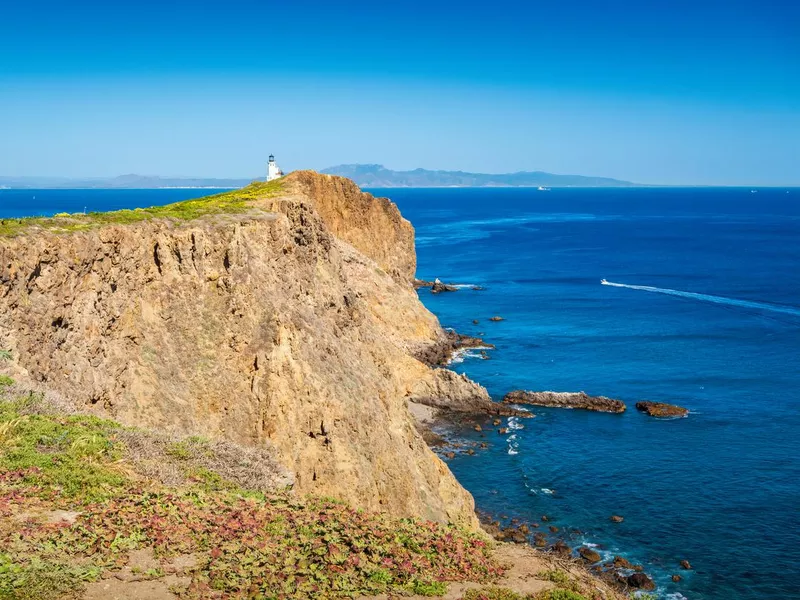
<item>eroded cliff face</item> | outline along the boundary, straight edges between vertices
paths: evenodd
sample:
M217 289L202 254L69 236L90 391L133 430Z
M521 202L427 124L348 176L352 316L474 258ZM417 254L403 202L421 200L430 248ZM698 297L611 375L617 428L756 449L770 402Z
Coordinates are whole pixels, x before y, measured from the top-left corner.
M298 493L324 494L347 500L356 506L475 525L472 498L423 442L406 407L406 398L441 388L442 374L413 358L415 351L443 335L436 318L421 305L410 283L414 270L413 229L391 202L362 193L351 181L302 171L287 177L280 197L254 200L250 212L185 221L153 220L62 234L43 232L0 239L0 348L12 349L18 372L95 410L130 424L227 438L245 444L274 446L285 466L295 473ZM452 378L451 387L486 392L461 378Z

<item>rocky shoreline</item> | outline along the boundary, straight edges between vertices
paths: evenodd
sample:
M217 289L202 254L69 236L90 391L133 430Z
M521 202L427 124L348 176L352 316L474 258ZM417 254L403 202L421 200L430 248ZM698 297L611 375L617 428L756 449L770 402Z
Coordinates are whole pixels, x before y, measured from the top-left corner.
M442 335L436 343L427 345L417 350L414 355L419 361L431 367L439 367L447 365L452 359L457 352L469 349L494 349L495 346L479 338L460 334L451 329L444 329Z
M450 460L458 454L472 455L489 448L490 441L469 442L450 439L435 430L437 423L445 423L449 426L474 429L483 438L491 432L506 436L512 433L499 417L535 417L533 413L513 408L512 404L584 410L617 414L624 413L627 407L621 400L600 396L592 396L582 392L564 392L515 390L506 394L499 403L481 394L471 398L454 398L446 393L428 398L410 398L409 407L417 422L418 429L429 446L443 459ZM644 567L618 555L607 561L591 545L580 544L581 531L554 524L549 516L543 515L540 523L522 521L516 518L508 519L507 515L491 515L475 510L482 528L486 533L499 542L530 546L535 549L586 571L622 594L653 591L657 587L652 577L644 572ZM445 330L444 336L435 344L417 353L417 357L428 365L440 367L447 364L455 353L467 348L486 347L495 348L479 338L463 335L451 330ZM656 417L686 416L688 410L679 406L655 402L641 401L636 404L637 410ZM443 368L439 370L444 381L465 376ZM610 515L610 520L615 523L622 523L625 519L619 515ZM676 572L672 576L672 582L679 582L683 577ZM691 568L685 560L680 563L680 569Z

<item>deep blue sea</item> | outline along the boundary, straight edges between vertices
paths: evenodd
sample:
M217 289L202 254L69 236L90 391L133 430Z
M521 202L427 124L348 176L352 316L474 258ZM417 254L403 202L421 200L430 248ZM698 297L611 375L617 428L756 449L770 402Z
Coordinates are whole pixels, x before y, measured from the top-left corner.
M622 415L531 407L537 415L510 439L490 429L484 437L468 428L459 435L491 444L489 450L451 459L450 466L483 511L537 521L546 514L558 527L583 531L566 539L571 546L592 542L604 555L622 554L654 576L661 596L697 600L786 600L800 598L800 301L800 190L779 189L555 189L547 191L524 189L375 190L392 198L417 229L418 277L486 287L436 295L420 289L420 297L445 325L497 345L488 361L470 357L453 367L486 386L495 399L514 389L580 391L622 399L630 408ZM632 404L644 399L681 404L692 411L687 418L660 421L637 412ZM599 285L601 278L646 289ZM677 563L688 559L696 570L683 572ZM625 516L622 525L609 522L612 513ZM685 577L679 584L670 582L673 572ZM494 314L506 318L500 323L486 320Z
M511 438L489 430L481 434L466 428L457 435L489 444L489 449L448 461L459 480L472 492L481 511L537 522L545 514L567 534L569 545L595 544L604 555L623 555L655 577L661 597L697 600L800 600L800 189L653 189L404 189L374 190L393 199L417 230L418 277L485 287L437 295L421 289L420 297L444 324L497 345L489 360L472 357L452 366L486 386L496 399L513 389L580 391L623 399L630 409L622 415L539 408ZM210 190L0 190L0 217L155 205L208 194ZM636 412L632 404L643 399L677 403L691 409L688 418L661 421ZM636 288L599 285L601 278ZM693 572L679 569L682 558L692 562ZM621 525L609 522L612 513L626 517ZM673 572L685 577L679 584L670 582ZM489 322L491 315L502 315L506 321Z

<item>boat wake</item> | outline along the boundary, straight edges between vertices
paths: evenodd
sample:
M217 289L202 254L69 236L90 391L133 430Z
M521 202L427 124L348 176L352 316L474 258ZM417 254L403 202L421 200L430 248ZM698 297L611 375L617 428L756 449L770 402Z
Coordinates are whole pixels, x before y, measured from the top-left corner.
M718 304L741 307L780 313L800 317L800 308L770 304L768 303L744 300L711 295L649 286L634 285L612 282L602 279L600 284L609 286L637 290L674 296Z

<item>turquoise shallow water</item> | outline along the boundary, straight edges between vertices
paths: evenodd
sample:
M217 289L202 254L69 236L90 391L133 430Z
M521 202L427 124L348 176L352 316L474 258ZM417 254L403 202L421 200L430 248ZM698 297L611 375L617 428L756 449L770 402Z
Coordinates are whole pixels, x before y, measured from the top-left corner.
M456 457L449 465L483 511L538 521L546 513L561 528L582 530L568 538L569 544L595 543L604 554L622 554L655 576L662 597L710 600L800 599L800 571L794 549L800 547L800 261L800 190L676 189L562 190L547 191L508 189L411 190L375 190L392 198L417 229L418 277L485 286L486 290L433 295L422 289L419 296L444 324L496 344L489 361L471 357L453 367L486 386L496 399L512 389L578 391L621 398L630 408L623 416L540 408L511 441L491 430L480 435L467 428L458 435L490 444L489 450ZM632 404L641 399L673 402L691 409L689 418L663 421L637 413ZM600 278L651 289L600 286ZM677 565L685 557L697 570L685 573ZM608 521L611 513L626 517L619 526ZM498 324L486 320L495 313L507 318ZM685 576L677 585L669 579L674 572Z
M490 448L473 456L457 456L449 465L485 512L534 520L547 513L560 528L582 530L568 538L569 544L595 543L603 553L624 555L656 577L661 596L697 600L794 600L800 598L796 549L800 547L800 297L800 190L674 189L565 190L475 189L401 190L377 190L395 200L417 229L418 276L485 286L486 290L434 295L423 289L419 295L447 327L482 336L496 346L489 361L471 357L453 367L484 384L497 399L511 389L581 391L621 398L631 407L623 416L540 408L511 441L493 432L459 431L460 436L488 442ZM208 194L211 190L0 190L0 217L150 206ZM661 421L637 413L631 406L640 398L674 402L692 409L689 418ZM600 279L656 290L600 286ZM682 573L676 565L685 557L697 570ZM607 520L612 513L625 515L625 522L616 526ZM686 577L679 585L669 581L675 571ZM507 318L498 324L486 320L495 313Z

